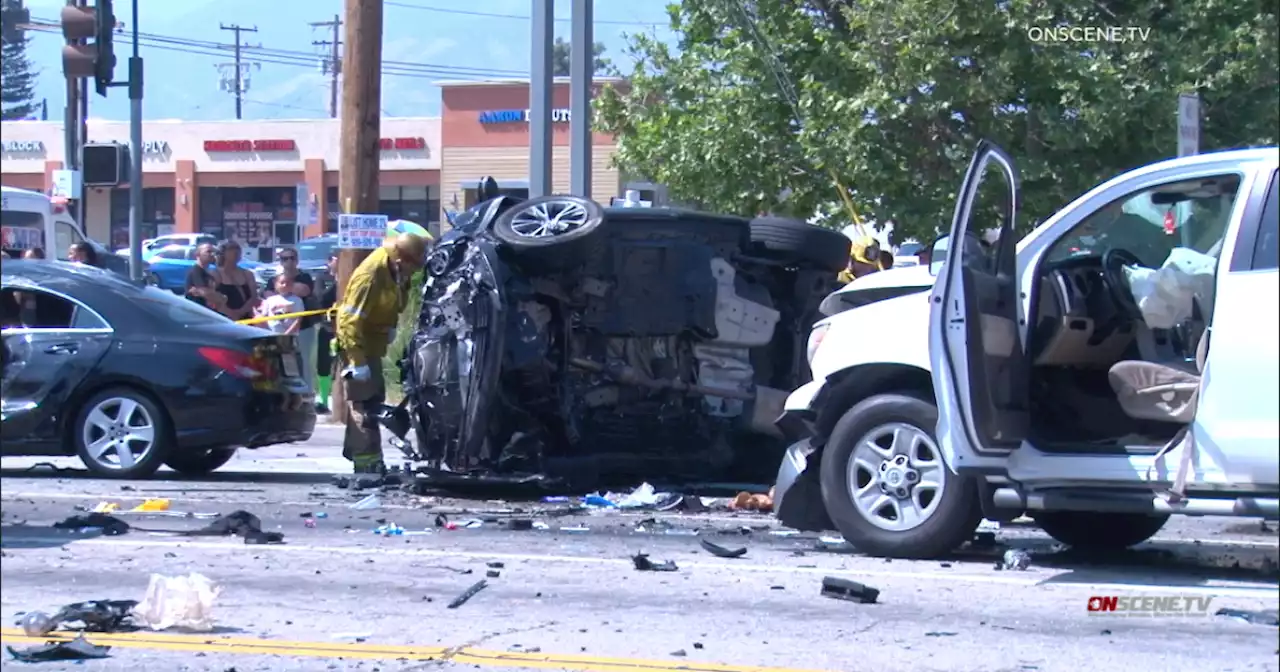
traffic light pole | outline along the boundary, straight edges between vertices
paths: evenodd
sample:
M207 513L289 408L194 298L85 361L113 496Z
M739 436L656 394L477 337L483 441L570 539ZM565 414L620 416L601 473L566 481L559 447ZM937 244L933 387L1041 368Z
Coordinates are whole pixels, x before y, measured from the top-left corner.
M143 90L143 60L140 56L139 37L139 0L133 0L131 21L132 35L132 54L128 61L128 88L130 103L130 156L131 166L129 184L129 241L130 277L137 282L143 279L143 273L141 250L141 227L143 180L142 160L143 136L142 116Z

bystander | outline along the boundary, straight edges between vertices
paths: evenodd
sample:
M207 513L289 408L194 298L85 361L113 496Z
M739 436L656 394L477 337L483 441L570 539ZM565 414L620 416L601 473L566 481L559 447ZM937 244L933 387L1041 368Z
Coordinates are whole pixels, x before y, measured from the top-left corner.
M71 244L68 250L68 260L72 262L80 263L91 266L99 267L99 260L95 249L88 243L83 241L79 241Z

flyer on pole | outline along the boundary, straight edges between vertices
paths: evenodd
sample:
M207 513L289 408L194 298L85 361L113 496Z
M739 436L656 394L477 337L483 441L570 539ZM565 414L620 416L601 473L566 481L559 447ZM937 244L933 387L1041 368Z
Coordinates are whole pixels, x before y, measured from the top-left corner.
M338 247L342 249L376 249L382 246L387 233L388 219L387 215L349 214L339 214L338 219Z

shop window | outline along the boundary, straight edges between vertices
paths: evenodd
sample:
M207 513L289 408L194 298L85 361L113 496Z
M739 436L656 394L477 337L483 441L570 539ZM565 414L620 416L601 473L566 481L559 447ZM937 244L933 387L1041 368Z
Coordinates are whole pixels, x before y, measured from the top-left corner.
M501 195L523 200L529 198L529 190L526 188L504 188L499 190L499 194ZM464 189L464 209L468 209L478 204L478 190L473 188ZM439 211L439 203L437 199L436 204L436 210Z
M175 189L163 188L143 188L141 210L141 235L143 240L173 233L175 202ZM125 188L117 188L110 191L110 246L114 249L128 248L129 243L129 227L130 215L129 190Z
M244 188L206 188L201 188L200 205L200 231L219 238L235 240L244 248L246 258L267 261L272 260L274 247L296 243L298 237L296 189L281 187L248 187Z

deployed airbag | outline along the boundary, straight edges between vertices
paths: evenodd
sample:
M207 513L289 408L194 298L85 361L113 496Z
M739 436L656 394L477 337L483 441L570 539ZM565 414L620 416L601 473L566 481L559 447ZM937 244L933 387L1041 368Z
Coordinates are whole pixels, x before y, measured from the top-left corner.
M1190 249L1180 247L1172 250L1169 256L1159 269L1131 266L1125 266L1124 272L1134 298L1148 327L1155 329L1169 329L1193 317L1193 302L1198 302L1206 314L1210 313L1217 259Z

